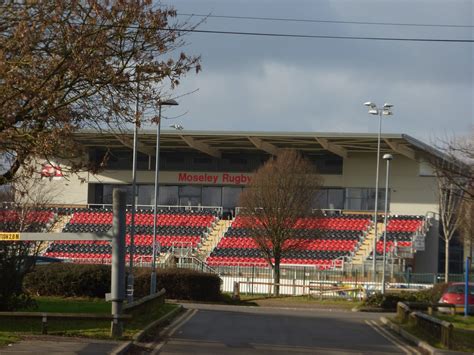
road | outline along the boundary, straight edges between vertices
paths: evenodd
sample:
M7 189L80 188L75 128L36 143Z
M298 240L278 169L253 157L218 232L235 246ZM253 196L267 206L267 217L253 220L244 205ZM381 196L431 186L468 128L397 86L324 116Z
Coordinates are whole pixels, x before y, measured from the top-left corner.
M419 350L408 345L400 338L393 335L383 328L378 321L381 314L328 310L290 309L204 305L186 305L187 312L166 330L167 336L155 349L154 353L166 355L173 354L312 354L420 354Z

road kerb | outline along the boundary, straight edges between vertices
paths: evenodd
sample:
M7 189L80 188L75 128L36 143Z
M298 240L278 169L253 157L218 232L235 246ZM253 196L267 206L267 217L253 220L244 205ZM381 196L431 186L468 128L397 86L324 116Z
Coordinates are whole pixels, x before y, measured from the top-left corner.
M174 316L178 313L182 311L183 307L179 305L180 306L172 310L158 319L149 324L142 330L140 332L133 336L133 340L126 342L122 344L116 348L110 353L113 355L120 355L125 354L132 345L137 342L140 342L146 333L151 329L160 325L164 323Z
M389 327L393 331L412 343L423 349L432 355L451 354L461 354L461 352L439 349L435 348L426 342L411 334L403 329L397 324L396 324L385 317L383 315L380 319L382 323Z

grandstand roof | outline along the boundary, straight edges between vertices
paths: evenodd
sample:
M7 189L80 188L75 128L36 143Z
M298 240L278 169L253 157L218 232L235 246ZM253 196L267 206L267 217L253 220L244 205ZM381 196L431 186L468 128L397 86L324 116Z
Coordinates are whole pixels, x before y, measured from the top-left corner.
M347 158L351 153L372 152L377 151L377 133L340 133L318 132L262 132L240 131L172 131L162 131L160 137L160 149L171 151L199 151L215 157L220 157L222 153L261 151L272 154L283 148L291 148L306 152L319 153L325 153L329 152ZM416 161L425 154L431 155L442 156L440 152L428 145L406 134L387 134L381 136L381 148L382 152L398 153ZM118 132L106 131L99 132L95 131L84 130L75 134L75 139L83 145L89 147L124 147L133 148L133 131ZM154 155L156 140L156 130L140 130L138 137L138 151L147 154Z

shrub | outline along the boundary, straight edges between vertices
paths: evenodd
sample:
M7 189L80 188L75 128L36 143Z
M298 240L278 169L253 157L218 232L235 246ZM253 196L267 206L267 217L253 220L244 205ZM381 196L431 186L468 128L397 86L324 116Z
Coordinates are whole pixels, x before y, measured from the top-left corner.
M438 283L440 284L435 284L432 288L418 292L421 295L419 296L425 298L427 302L438 303L444 292L445 292L449 285L448 283Z
M383 295L380 293L376 293L370 296L365 300L364 305L369 306L380 307L386 309L395 310L398 302L417 302L429 304L430 303L437 303L446 289L449 284L437 284L432 288L415 292L402 292L395 294L387 294Z
M100 265L66 264L59 263L39 266L26 276L24 282L24 287L30 294L45 296L78 297L94 297L101 298L105 297L105 293L110 292L111 274L110 266ZM166 288L166 298L202 301L212 301L220 299L220 279L217 275L204 273L185 269L166 269L157 271L157 289ZM135 297L139 298L149 294L150 286L150 268L135 268Z
M34 271L26 275L24 282L25 289L32 294L44 296L52 296L75 297L79 296L105 298L105 293L110 292L111 275L109 266L101 265L80 265L64 263L55 263L47 265L37 266Z
M172 268L174 269L163 269L157 270L157 289L166 288L166 298L202 301L215 301L220 299L220 290L221 280L217 275L213 274L200 272L192 270ZM135 278L135 296L140 297L149 294L150 284L150 269L138 269Z
M398 302L420 302L425 301L419 297L418 293L401 292L397 294L387 294L383 295L380 293L376 293L370 296L365 300L364 305L368 306L379 307L388 310L395 310Z

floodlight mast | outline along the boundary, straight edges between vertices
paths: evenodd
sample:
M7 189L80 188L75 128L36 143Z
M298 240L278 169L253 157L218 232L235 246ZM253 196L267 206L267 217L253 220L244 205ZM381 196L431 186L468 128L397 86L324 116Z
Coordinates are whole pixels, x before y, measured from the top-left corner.
M372 267L373 273L373 281L376 282L376 245L378 237L377 217L378 213L378 199L379 181L380 159L381 131L382 133L382 116L389 116L393 115L392 110L393 105L389 103L385 103L382 108L378 108L376 104L370 101L363 103L369 108L368 113L372 115L376 115L379 116L379 121L377 141L377 155L376 172L375 195L375 200L374 215L373 220L375 231L375 235L373 243L373 263Z

